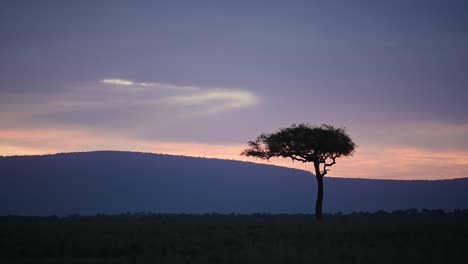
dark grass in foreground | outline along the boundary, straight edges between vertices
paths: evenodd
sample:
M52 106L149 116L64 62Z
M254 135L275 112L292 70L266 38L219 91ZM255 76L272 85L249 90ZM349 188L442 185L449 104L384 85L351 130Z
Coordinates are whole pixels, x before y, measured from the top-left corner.
M468 263L468 222L466 216L460 217L441 216L437 217L409 217L390 215L378 217L367 215L328 217L323 223L317 223L312 216L302 215L271 215L231 216L211 215L200 216L150 215L123 215L119 216L27 218L0 217L0 263L393 263Z

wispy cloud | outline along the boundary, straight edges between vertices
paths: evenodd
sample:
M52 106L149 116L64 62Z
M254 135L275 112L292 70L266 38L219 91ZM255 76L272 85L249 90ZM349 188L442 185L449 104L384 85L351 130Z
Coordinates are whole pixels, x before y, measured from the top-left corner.
M183 86L171 84L154 82L136 82L131 80L123 79L103 79L98 82L100 83L117 86L133 86L146 87L150 87L162 90L183 91L198 91L202 89L201 87L191 86Z
M193 94L187 94L171 96L167 98L167 102L172 105L178 105L200 107L205 109L204 113L205 112L213 113L226 111L231 109L242 108L246 108L254 105L258 102L255 94L247 91L222 89L213 90L203 91Z
M164 102L173 107L192 107L191 114L210 114L219 113L235 109L247 108L255 105L258 101L257 96L252 92L245 90L216 87L183 86L179 85L151 82L136 82L131 80L121 79L103 79L98 82L105 84L117 86L131 86L146 87L154 89L154 91L179 92L175 95L167 95L161 99L156 100L159 102ZM155 100L146 98L144 102L155 102Z
M120 85L129 86L134 85L136 84L132 81L123 79L103 79L99 81L101 83L115 85Z
M218 87L188 86L153 82L149 83L130 80L120 78L116 79L105 78L76 86L70 86L52 93L36 93L38 92L5 94L0 99L0 128L59 126L89 127L106 130L122 129L130 133L141 134L154 134L154 131L165 130L171 128L178 131L182 126L179 121L181 117L186 122L204 122L228 112L243 110L256 105L258 100L256 94L247 90ZM248 112L242 112L243 116Z

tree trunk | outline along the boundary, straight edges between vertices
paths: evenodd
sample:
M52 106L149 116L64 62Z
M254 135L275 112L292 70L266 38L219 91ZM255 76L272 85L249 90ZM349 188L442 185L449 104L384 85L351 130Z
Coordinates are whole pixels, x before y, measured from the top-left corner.
M317 183L318 189L316 201L315 212L316 220L321 221L323 217L322 213L323 195L324 195L323 188L323 175L321 175L319 167L319 163L315 163L314 165L315 167Z

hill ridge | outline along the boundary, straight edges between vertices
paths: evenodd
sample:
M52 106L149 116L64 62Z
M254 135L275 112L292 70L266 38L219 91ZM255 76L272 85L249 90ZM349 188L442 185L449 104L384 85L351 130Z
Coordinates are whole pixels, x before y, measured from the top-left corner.
M186 158L203 159L222 161L235 162L245 163L250 164L256 164L260 165L277 167L282 168L286 168L292 170L303 171L314 175L311 171L272 164L258 163L251 161L247 161L232 159L226 159L210 157L180 155L163 153L149 152L134 151L120 150L93 150L89 151L65 152L60 152L47 154L21 155L0 156L0 158L27 157L44 157L48 156L71 155L77 154L98 153L114 153L143 154L159 156L180 157ZM399 181L436 181L459 180L468 180L468 176L459 178L435 179L389 179L369 178L353 177L331 176L327 176L327 178L342 179L366 180Z
M43 155L0 157L0 215L12 214L43 215L114 213L144 211L171 213L254 213L258 212L273 213L312 213L314 207L316 192L316 180L311 172L283 167L242 161L192 157L152 153L113 151L93 151ZM332 177L326 177L325 188L324 213L338 212L392 210L412 208L442 209L447 210L468 208L468 178L448 180L423 181L360 179Z

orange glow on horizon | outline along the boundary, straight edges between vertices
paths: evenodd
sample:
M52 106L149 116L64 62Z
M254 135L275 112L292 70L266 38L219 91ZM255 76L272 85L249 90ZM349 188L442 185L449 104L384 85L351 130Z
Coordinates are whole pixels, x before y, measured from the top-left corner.
M147 152L154 153L200 157L237 160L288 167L311 171L313 166L307 163L294 162L284 159L274 159L267 161L240 156L243 149L247 147L246 144L216 144L185 142L167 142L136 139L129 137L105 134L88 131L34 129L36 130L0 130L0 154L5 156L20 155L54 154L60 152L72 152L102 150L113 150ZM400 146L360 146L353 157L338 159L337 164L331 168L328 176L334 176L360 178L398 179L443 179L468 177L468 151L452 150L439 150L423 149Z

